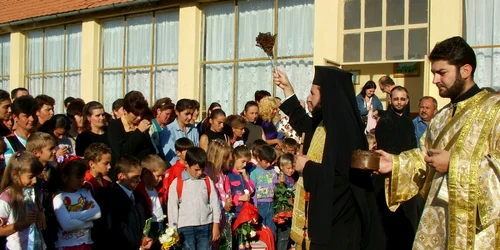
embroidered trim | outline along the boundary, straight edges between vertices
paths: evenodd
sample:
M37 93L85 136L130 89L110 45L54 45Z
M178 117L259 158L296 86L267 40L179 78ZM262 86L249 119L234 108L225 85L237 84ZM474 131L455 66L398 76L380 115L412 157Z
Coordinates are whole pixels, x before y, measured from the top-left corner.
M449 176L449 195L450 199L449 208L449 240L451 247L463 249L474 249L476 229L477 187L477 172L481 159L484 154L486 140L491 128L493 121L492 117L496 117L497 109L494 115L488 113L494 106L493 104L489 109L484 107L485 104L492 95L486 94L482 99L480 103L475 105L472 115L468 118L463 127L455 148L451 153L448 176ZM470 164L466 165L459 165L460 156L465 147L465 142L469 135L474 124L479 124L483 122L482 130L474 148ZM460 230L464 225L467 230L464 232ZM464 235L466 246L462 245Z

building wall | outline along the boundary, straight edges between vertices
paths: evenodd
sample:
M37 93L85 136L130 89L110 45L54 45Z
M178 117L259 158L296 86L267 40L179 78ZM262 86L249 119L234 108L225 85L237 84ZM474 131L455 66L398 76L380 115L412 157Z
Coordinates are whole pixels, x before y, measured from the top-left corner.
M203 34L203 20L201 3L193 1L186 3L174 4L169 7L179 6L180 10L179 27L180 32L179 37L178 88L178 97L200 99L201 93L200 82L200 74L201 49ZM314 31L314 65L341 64L341 54L342 18L341 12L343 1L339 0L315 0ZM98 71L100 59L100 32L101 28L100 19L103 15L87 14L82 17L76 17L69 20L82 19L82 39L81 96L85 101L100 100L99 72ZM442 0L438 1L429 1L429 51L435 43L451 36L462 35L463 31L463 6L462 1L450 0ZM13 27L11 32L10 89L25 85L24 80L25 66L25 37L22 32L27 26ZM438 96L437 90L432 83L429 63L427 60L421 64L419 77L395 78L396 84L407 87L412 98L411 107L412 112L418 112L418 99L424 95ZM377 63L373 64L345 65L341 67L347 70L351 69L360 71L360 85L354 86L357 94L365 82L369 80L377 81L383 75L392 75L394 65L390 63ZM28 28L42 27L52 22L63 22L62 18L48 22L39 22L28 26ZM376 93L385 103L386 97L378 88ZM445 104L446 100L438 98L440 108ZM106 16L117 14L121 15L127 13L111 13L107 12ZM446 15L441 14L446 10Z

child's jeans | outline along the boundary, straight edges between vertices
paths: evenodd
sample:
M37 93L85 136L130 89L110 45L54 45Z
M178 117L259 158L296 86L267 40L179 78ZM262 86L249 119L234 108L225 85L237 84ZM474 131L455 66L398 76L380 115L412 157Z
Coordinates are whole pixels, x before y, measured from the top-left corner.
M277 245L276 250L288 250L290 249L290 245L289 243L290 239L291 225L290 221L288 221L283 224L279 225L277 225Z
M212 223L204 225L198 226L190 226L179 228L178 231L180 238L180 242L184 250L212 249L212 232L213 228Z
M257 203L258 213L261 218L262 222L265 226L267 226L272 230L274 237L275 241L276 239L276 226L274 220L273 222L274 211L273 202L262 202L258 201Z

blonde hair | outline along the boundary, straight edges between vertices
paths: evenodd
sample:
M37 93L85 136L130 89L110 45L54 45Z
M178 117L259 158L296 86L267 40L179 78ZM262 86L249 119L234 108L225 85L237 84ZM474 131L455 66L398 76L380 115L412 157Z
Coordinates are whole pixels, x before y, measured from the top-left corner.
M216 182L216 176L223 172L223 171L228 169L229 162L231 158L232 149L224 140L216 139L211 141L208 147L207 152L207 165L209 172L209 176L212 180L212 181Z
M143 169L146 169L153 173L159 170L165 171L167 167L165 161L164 161L157 155L152 154L147 156L141 161L141 165Z
M294 160L294 155L290 153L283 153L279 158L279 166L281 167L287 164L292 164L293 166Z
M56 145L56 141L55 140L50 134L41 132L36 132L32 134L31 134L28 139L26 145L26 151L30 151L31 152L34 150L41 151L45 145L46 147L49 143L53 144L50 146L54 146Z
M274 109L278 108L278 106L274 98L275 97L265 97L260 101L259 114L264 121L271 121L272 119L272 114Z
M43 167L36 156L32 153L28 151L23 151L14 154L10 159L7 165L4 173L2 179L0 186L0 192L7 192L9 196L11 202L9 204L11 205L13 214L16 219L24 218L26 214L24 203L23 186L20 179L20 175L26 173L32 173L34 177L38 175L43 171ZM39 205L38 209L41 209L40 204L36 204Z

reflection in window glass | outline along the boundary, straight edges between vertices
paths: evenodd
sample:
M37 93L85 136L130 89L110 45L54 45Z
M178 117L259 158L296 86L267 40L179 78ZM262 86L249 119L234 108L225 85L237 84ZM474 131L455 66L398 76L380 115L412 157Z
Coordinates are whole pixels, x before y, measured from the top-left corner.
M364 48L364 61L380 61L381 59L382 38L382 34L381 30L376 32L369 32L365 33Z
M387 14L386 25L388 26L399 25L403 25L404 23L404 0L387 0Z
M409 32L408 47L409 45L408 54L408 59L423 59L424 57L427 53L427 30L426 28L423 28L419 29L410 29Z
M359 62L360 60L360 34L345 34L344 37L344 62Z
M409 24L425 23L427 22L428 14L428 1L426 0L410 0L409 3Z
M361 18L361 1L359 0L352 0L350 1L345 1L344 8L344 29L347 30L352 29L356 29L360 28Z
M387 31L386 36L386 60L403 60L404 58L404 30L390 30L392 31Z
M365 28L376 27L381 27L382 23L382 0L367 0L369 1L365 1Z

